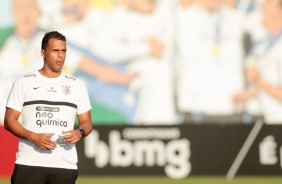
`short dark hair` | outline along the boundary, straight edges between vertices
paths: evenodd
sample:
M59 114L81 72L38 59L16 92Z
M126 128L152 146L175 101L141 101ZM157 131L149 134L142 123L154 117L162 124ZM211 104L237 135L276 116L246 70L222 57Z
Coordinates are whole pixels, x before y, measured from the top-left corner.
M64 35L56 31L50 31L52 32L47 32L44 36L42 40L41 49L44 50L48 47L48 44L49 40L53 38L59 40L66 41L66 39Z

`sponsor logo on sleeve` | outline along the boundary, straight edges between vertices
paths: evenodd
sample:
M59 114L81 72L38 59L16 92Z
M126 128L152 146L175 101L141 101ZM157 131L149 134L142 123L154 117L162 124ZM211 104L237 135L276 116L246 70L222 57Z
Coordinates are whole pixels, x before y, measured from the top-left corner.
M24 75L24 77L36 77L36 75L34 74L28 74Z
M33 87L34 90L36 90L42 87Z
M68 79L71 79L75 81L77 79L75 77L71 77L71 76L66 75L64 76Z

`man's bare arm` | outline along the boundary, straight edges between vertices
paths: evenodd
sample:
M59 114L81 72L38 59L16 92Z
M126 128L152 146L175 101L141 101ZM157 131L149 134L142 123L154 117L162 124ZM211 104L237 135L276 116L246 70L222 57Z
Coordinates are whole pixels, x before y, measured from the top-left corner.
M20 115L20 112L10 108L7 108L6 111L5 115L4 124L5 129L9 131L16 136L20 138L27 139L31 141L39 147L45 150L55 149L56 145L57 144L48 137L50 137L54 135L54 133L45 134L41 134L35 133L29 130L28 130L21 125L18 120Z
M92 124L91 115L90 111L88 111L84 113L78 115L79 127L85 130L86 136L90 134L92 130L93 126ZM64 141L69 143L73 144L77 142L81 139L82 139L82 134L81 136L80 130L76 129L77 130L74 130L63 132L64 134L67 133L71 133L68 135L63 137Z

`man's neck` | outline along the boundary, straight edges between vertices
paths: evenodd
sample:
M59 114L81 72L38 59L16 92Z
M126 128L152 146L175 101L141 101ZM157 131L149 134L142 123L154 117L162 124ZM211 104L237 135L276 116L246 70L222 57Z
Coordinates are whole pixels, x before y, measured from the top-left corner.
M278 21L280 22L276 22L269 26L269 32L272 37L275 37L278 33L279 35L279 33L282 29L282 21Z
M58 72L48 71L43 68L39 70L39 73L45 77L50 78L56 78L61 75L62 71Z
M30 32L19 29L16 28L16 35L22 40L27 41L33 38L34 32L30 33Z

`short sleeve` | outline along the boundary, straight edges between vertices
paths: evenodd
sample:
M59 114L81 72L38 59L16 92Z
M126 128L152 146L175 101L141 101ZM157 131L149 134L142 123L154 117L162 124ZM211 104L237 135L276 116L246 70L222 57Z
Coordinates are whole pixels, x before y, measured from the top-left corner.
M90 110L91 108L91 106L88 93L87 89L84 83L80 80L78 80L79 84L79 89L78 87L79 91L78 99L77 110L77 114L81 114L86 112Z
M22 111L24 100L24 91L25 93L24 85L25 87L24 82L22 77L18 77L13 84L13 85L11 89L10 94L9 94L7 102L6 107L9 108L16 110L20 112Z

